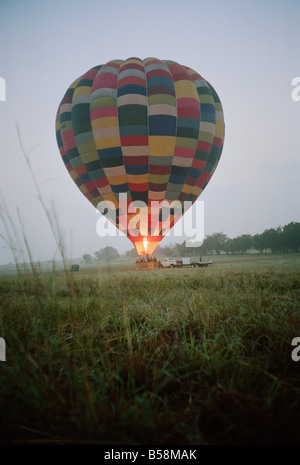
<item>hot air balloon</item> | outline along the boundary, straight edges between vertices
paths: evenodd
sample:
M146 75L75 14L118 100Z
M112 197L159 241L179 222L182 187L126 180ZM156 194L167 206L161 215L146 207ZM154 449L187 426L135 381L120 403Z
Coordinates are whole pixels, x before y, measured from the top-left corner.
M72 178L87 199L96 207L103 202L108 206L104 213L131 240L139 254L151 254L162 239L184 213L183 203L193 204L209 182L219 162L224 142L224 122L222 106L217 93L207 81L192 69L169 60L130 58L126 60L113 60L103 65L95 66L73 82L66 92L58 108L56 122L56 137L62 158ZM175 202L182 207L180 211L170 208L164 222L162 212ZM139 210L141 216L139 221L131 225ZM142 228L141 224L144 218L149 219Z

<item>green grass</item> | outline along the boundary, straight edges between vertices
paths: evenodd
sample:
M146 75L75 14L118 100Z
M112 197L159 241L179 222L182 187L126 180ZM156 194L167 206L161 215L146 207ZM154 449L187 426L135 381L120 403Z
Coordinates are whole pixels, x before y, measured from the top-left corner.
M1 438L3 443L71 443L184 445L258 443L263 444L300 443L300 364L291 359L292 339L300 335L300 254L273 256L216 257L212 268L144 271L119 272L86 268L66 279L62 272L37 274L32 277L23 275L17 279L3 277L0 283L0 336L6 339L7 361L0 363L0 398Z

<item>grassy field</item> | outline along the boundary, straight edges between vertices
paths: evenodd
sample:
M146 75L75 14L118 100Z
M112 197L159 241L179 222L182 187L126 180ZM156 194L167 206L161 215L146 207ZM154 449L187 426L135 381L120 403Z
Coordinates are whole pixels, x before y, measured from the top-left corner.
M111 445L284 444L300 443L300 364L291 359L291 340L300 335L300 254L225 256L215 257L211 268L135 271L134 263L85 268L71 275L61 272L37 272L32 275L21 273L18 279L2 272L0 282L0 336L5 338L7 362L0 362L0 410L2 443L56 443L60 444L91 443Z

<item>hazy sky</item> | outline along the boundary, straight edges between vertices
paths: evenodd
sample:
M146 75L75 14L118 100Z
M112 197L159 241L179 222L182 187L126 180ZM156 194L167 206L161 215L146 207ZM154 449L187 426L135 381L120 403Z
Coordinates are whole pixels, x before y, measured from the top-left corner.
M60 157L55 138L55 119L57 108L68 86L78 77L93 66L105 63L111 59L125 59L132 56L143 58L153 56L162 59L171 59L196 70L214 86L222 101L226 128L225 142L221 160L213 177L200 199L205 201L205 234L222 231L232 237L245 233L253 234L294 221L300 221L300 191L299 186L300 164L300 103L292 100L292 79L300 75L300 0L204 0L151 0L109 0L74 0L0 0L0 76L6 80L6 102L0 101L0 175L1 207L7 209L19 232L17 206L34 260L53 259L55 252L55 244L45 214L38 201L31 177L22 154L17 135L16 122L20 129L25 150L29 151L34 147L29 156L32 169L46 203L54 206L59 225L64 234L67 253L77 257L86 252L92 253L109 244L123 252L133 246L127 238L100 238L96 233L97 213L71 179ZM0 236L0 265L12 261L12 253ZM166 239L161 243L180 242L185 238ZM0 219L0 234L6 234Z

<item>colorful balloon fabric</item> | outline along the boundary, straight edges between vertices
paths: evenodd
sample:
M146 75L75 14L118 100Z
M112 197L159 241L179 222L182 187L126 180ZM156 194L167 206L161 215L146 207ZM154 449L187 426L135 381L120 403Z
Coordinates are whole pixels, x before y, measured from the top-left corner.
M169 60L130 58L126 60L112 60L105 64L94 67L77 79L68 89L59 106L56 121L56 136L62 158L72 178L82 192L95 207L102 201L106 201L111 213L115 208L115 216L107 214L111 221L128 236L140 254L144 254L147 240L147 253L151 254L164 236L184 212L183 207L185 201L192 203L197 199L210 180L220 159L224 140L224 122L222 106L219 97L211 85L194 70ZM150 207L165 200L170 204L175 201L183 206L181 212L169 210L170 227L165 229L162 221L161 210L154 214ZM129 225L138 211L129 205L136 205L138 200L144 202L149 220L147 230Z

